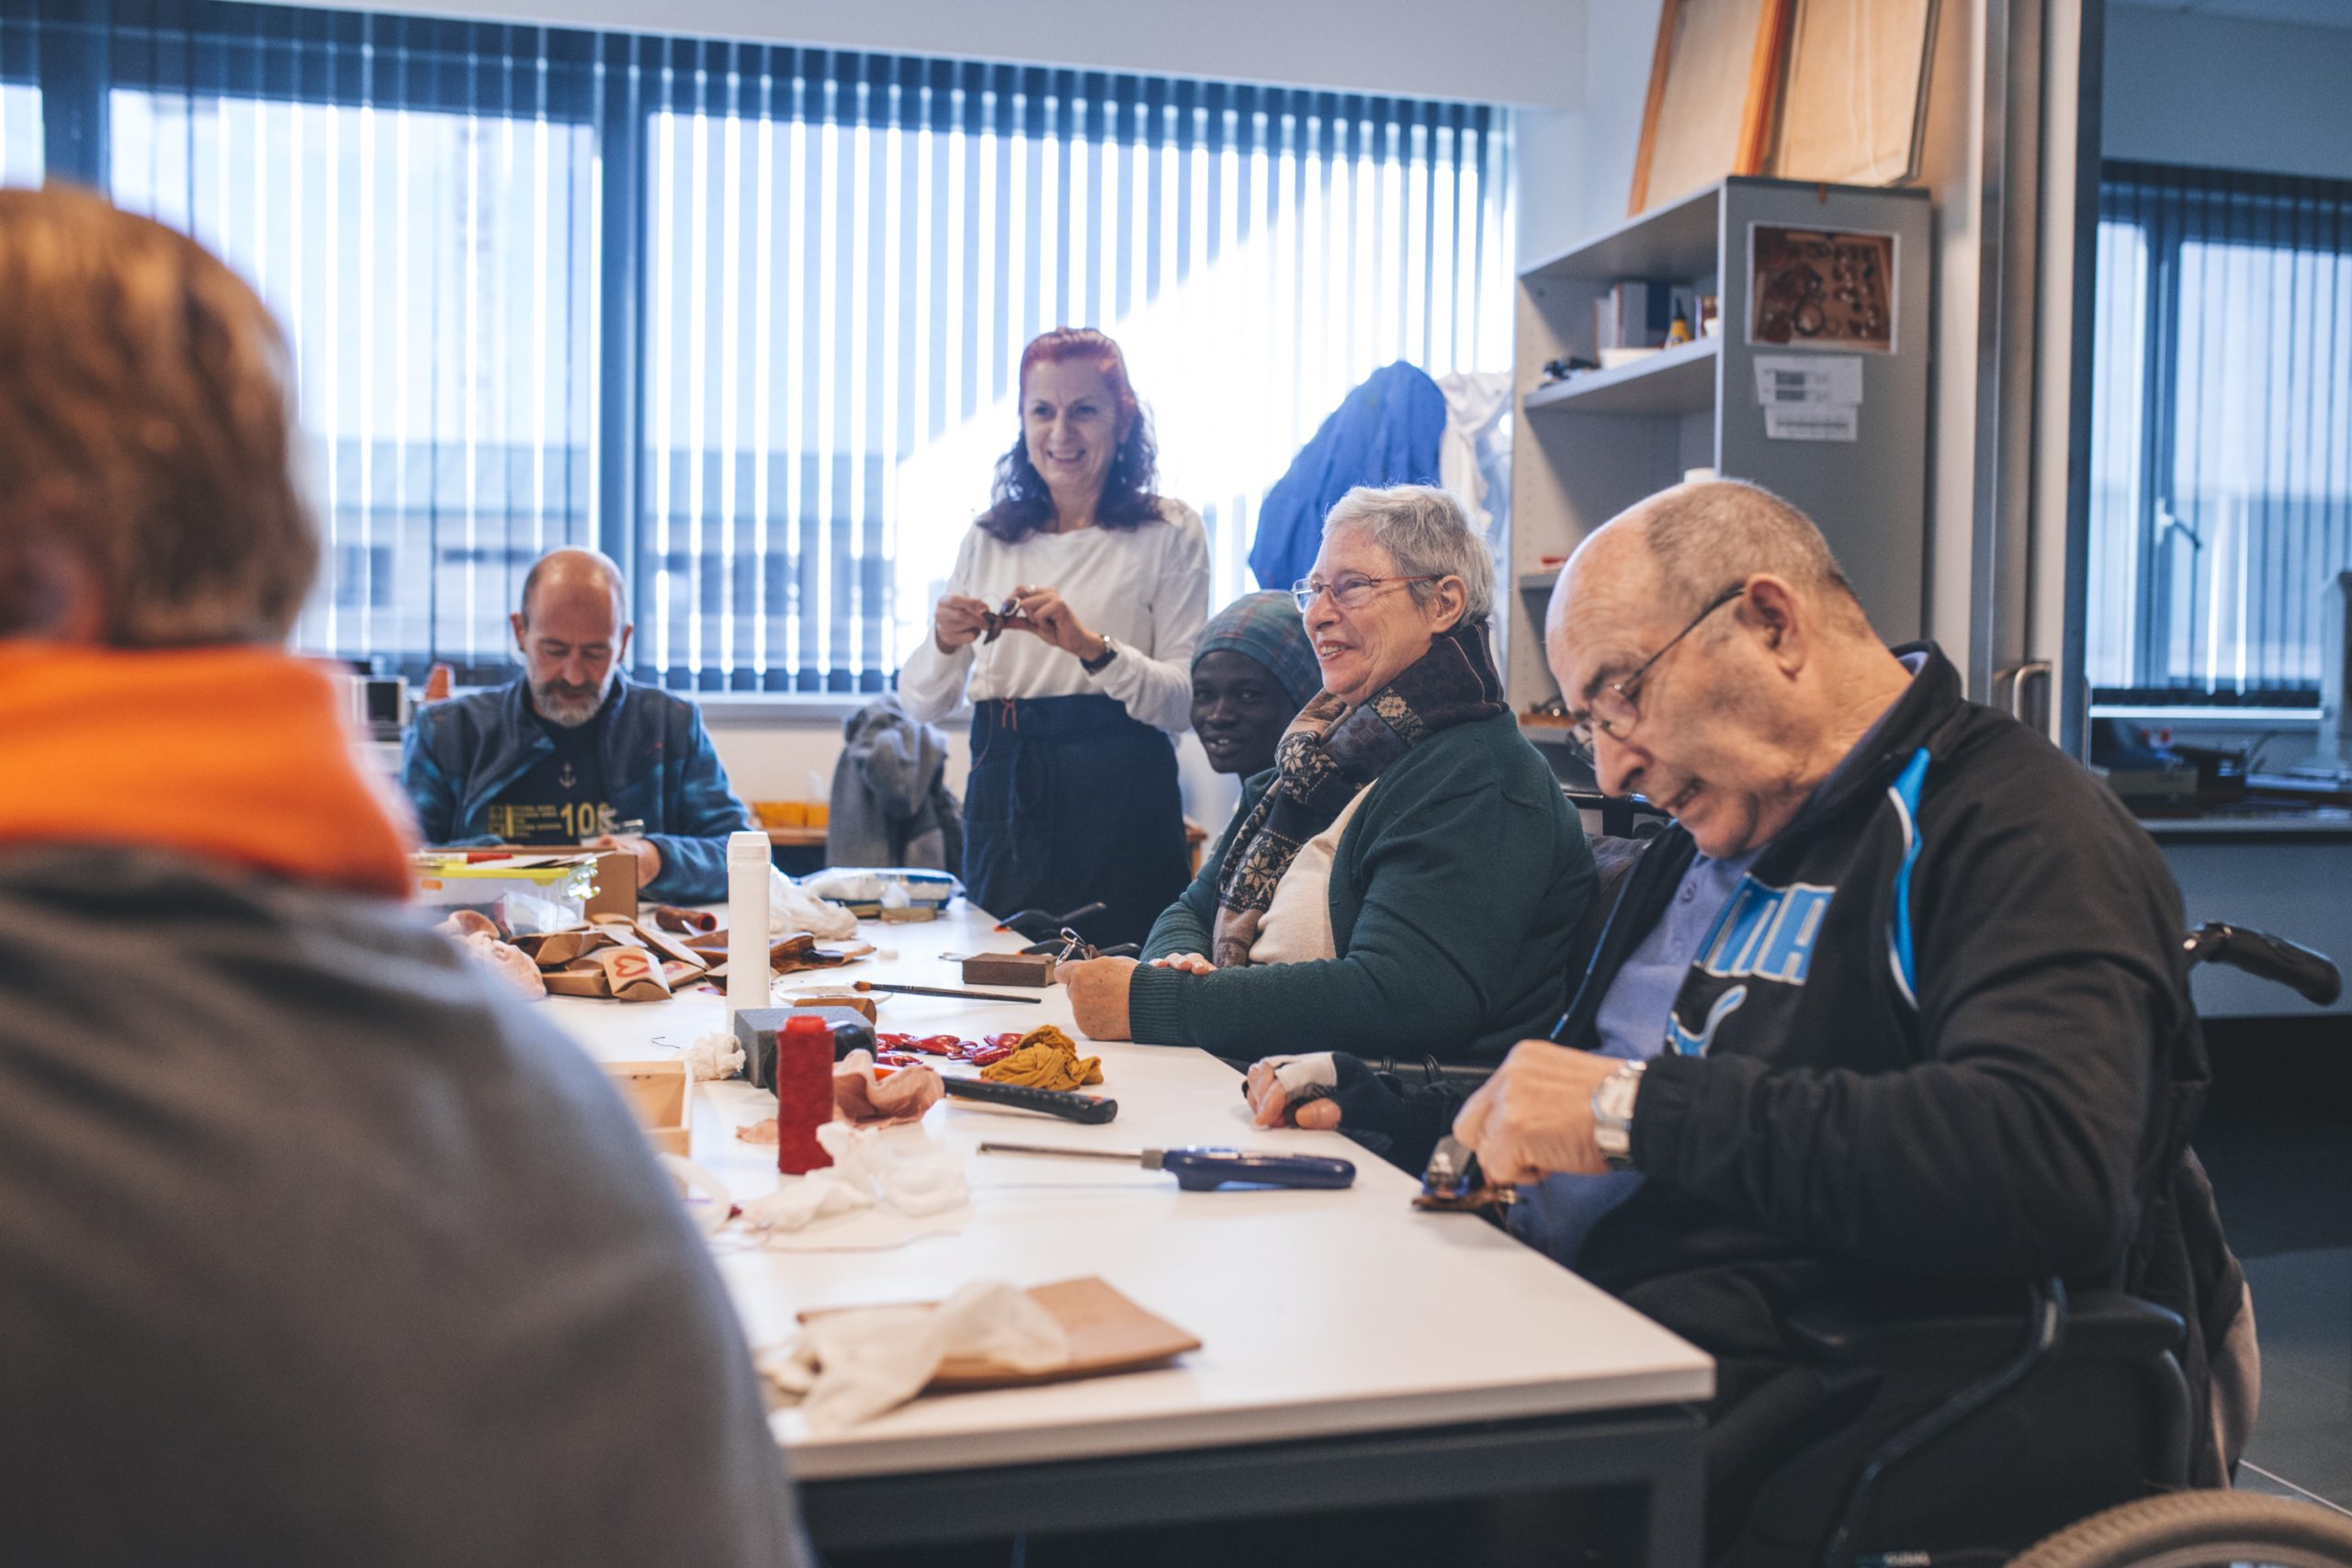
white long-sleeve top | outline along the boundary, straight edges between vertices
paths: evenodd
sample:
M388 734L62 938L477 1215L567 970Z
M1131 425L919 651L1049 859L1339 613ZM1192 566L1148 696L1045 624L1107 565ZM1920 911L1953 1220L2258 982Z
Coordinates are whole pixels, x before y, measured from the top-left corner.
M1112 696L1136 719L1175 735L1190 729L1191 660L1206 620L1209 570L1204 525L1189 505L1161 498L1161 520L1129 531L1090 527L1069 533L1038 533L1009 545L974 526L966 535L945 591L1000 605L1019 587L1056 588L1087 629L1117 641L1120 653L1097 674L1089 674L1077 657L1027 632L1008 631L992 643L974 642L948 655L929 629L899 672L899 699L912 716L927 721L943 720L967 694L971 701L1093 694Z

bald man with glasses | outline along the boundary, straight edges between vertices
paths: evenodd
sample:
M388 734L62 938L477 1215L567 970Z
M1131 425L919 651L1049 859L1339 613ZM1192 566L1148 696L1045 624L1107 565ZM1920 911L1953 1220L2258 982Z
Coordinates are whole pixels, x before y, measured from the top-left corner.
M1563 571L1547 619L1548 659L1604 791L1644 796L1676 820L1640 852L1589 969L1550 1039L1522 1041L1465 1104L1441 1087L1410 1090L1342 1055L1261 1062L1249 1078L1259 1121L1374 1133L1410 1160L1450 1126L1494 1181L1518 1188L1512 1230L1713 1353L1720 1363L1709 1459L1711 1555L1738 1553L1754 1500L1804 1474L1806 1447L1849 1416L1781 1322L1791 1303L1829 1301L1867 1315L1888 1292L2058 1277L2157 1295L2192 1325L2186 1365L2198 1409L2238 1311L2243 1289L2185 1138L2204 1058L2179 960L2181 900L2154 846L2110 794L2037 733L1962 697L1960 674L1932 644L1883 645L1813 523L1769 491L1720 480L1663 491L1589 536ZM2231 1459L2217 1430L2199 1430L2195 1468L2216 1480Z

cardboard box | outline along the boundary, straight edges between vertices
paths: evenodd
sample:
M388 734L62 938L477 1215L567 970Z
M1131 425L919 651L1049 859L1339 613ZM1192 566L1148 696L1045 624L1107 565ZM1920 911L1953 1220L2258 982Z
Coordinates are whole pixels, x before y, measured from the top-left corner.
M686 1156L690 1146L692 1081L683 1060L609 1062L602 1064L637 1116L653 1147L660 1152Z

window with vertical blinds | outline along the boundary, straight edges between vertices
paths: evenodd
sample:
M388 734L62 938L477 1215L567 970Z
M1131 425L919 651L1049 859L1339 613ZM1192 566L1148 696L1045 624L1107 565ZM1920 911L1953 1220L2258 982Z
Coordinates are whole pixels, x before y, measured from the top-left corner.
M1217 600L1243 592L1258 501L1321 419L1370 371L1401 357L1436 373L1509 365L1508 118L1486 107L995 64L179 0L45 0L40 21L0 35L1 109L9 178L45 127L98 127L73 142L119 202L190 230L254 280L293 336L328 540L329 579L301 626L308 646L412 670L443 658L479 680L500 678L519 574L549 544L597 543L631 570L637 674L683 690L826 693L879 691L915 637L1017 424L1014 369L1025 341L1056 324L1096 324L1121 340L1161 444L1161 490L1193 503L1210 527Z
M2105 701L2307 705L2319 687L2322 591L2352 564L2352 183L2110 162L2102 179L2093 376L2088 660L2092 683Z
M35 33L29 20L0 15L0 185L28 186L40 184L45 173L42 97L37 80Z

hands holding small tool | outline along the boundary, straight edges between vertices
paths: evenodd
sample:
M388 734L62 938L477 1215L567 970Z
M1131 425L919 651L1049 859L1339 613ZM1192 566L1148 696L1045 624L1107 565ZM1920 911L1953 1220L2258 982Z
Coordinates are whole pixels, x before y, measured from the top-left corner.
M1476 1155L1489 1181L1508 1185L1532 1182L1554 1173L1599 1175L1610 1169L1596 1142L1591 1100L1598 1085L1624 1065L1621 1059L1536 1040L1523 1040L1514 1046L1500 1067L1465 1103L1453 1122L1453 1134Z
M943 594L934 610L934 640L942 652L951 653L976 641L992 641L1004 631L1025 631L1082 660L1099 660L1104 652L1105 640L1086 627L1055 588L1020 586L1000 605L992 606L981 600L965 595Z
M1561 1046L1540 1039L1519 1042L1490 1078L1464 1105L1453 1122L1453 1135L1476 1156L1487 1181L1507 1186L1536 1181L1553 1173L1603 1174L1609 1168L1596 1142L1591 1100L1598 1085L1624 1065L1621 1059ZM1363 1063L1329 1054L1268 1057L1248 1069L1243 1089L1255 1123L1261 1127L1295 1126L1323 1131L1341 1126L1344 1097L1357 1112L1392 1101L1392 1095L1365 1095L1364 1085L1372 1080Z

